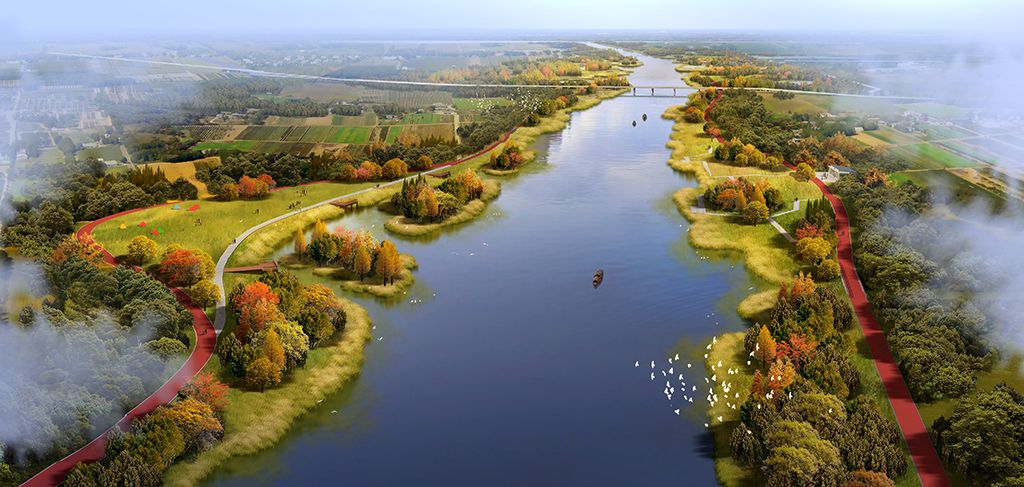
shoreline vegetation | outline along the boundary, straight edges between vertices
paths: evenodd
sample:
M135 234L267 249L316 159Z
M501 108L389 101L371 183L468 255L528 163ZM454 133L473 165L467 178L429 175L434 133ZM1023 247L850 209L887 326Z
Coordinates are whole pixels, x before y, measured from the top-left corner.
M501 186L498 181L487 179L482 181L483 191L479 199L475 199L466 203L457 213L439 222L427 223L418 223L401 215L394 216L385 223L384 227L390 233L405 237L416 237L426 235L440 230L447 227L459 225L470 221L483 214L489 202L498 196L501 191Z
M705 162L716 174L730 175L736 173L735 169L743 169L743 174L758 177L788 177L788 173L775 172L753 168L738 168L714 162L708 153L720 144L704 133L701 124L682 121L683 106L669 107L662 116L667 119L676 120L667 147L672 150L667 164L674 170L691 175L697 179L698 187L683 188L674 193L673 200L678 210L691 224L687 239L696 248L705 250L736 251L742 254L746 268L757 277L774 286L789 282L799 272L809 272L809 268L797 262L793 255L790 244L770 225L764 224L754 226L741 224L733 217L720 217L692 212L691 208L697 205L698 198L705 190L724 179L710 176L704 167ZM776 301L777 288L751 293L739 303L736 310L743 319L752 320L766 313Z
M507 143L495 148L495 152L500 153L505 147L514 146L525 148L531 145L538 137L542 135L561 131L568 125L571 113L586 110L598 105L603 101L617 97L626 92L625 88L621 90L603 89L592 95L581 95L578 101L571 106L558 110L551 115L543 118L537 125L518 127ZM536 152L529 150L523 150L523 164L515 168L503 170L490 167L488 163L481 165L481 171L486 174L499 177L512 175L518 173L520 169L535 160Z
M165 473L164 480L167 486L191 486L208 477L219 466L233 457L254 454L276 444L288 431L296 420L319 404L323 399L339 390L359 374L364 357L364 347L371 337L372 321L367 311L355 303L343 298L337 299L346 316L346 325L339 338L329 345L311 351L306 366L296 370L279 386L262 392L230 388L230 403L224 411L224 439L211 448L192 457L173 464ZM273 409L274 415L264 414Z
M337 283L342 291L360 294L366 294L382 298L390 298L398 295L409 289L416 280L412 271L418 269L418 264L415 258L408 254L400 254L401 264L401 269L391 284L385 285L380 277L370 276L361 281L350 270L337 267L323 266L317 266L306 260L299 258L294 253L279 259L279 266L288 271L308 269L314 276L331 279Z

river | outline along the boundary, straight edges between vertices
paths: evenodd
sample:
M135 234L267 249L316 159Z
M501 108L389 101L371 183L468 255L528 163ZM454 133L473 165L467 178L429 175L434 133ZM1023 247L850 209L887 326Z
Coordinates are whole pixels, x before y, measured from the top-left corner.
M413 288L396 304L358 297L377 324L360 378L302 419L276 447L253 456L232 460L206 483L219 486L344 484L357 486L434 485L714 485L711 439L704 426L703 348L713 334L742 329L734 307L755 283L743 269L738 256L696 252L687 242L687 223L672 206L671 193L696 182L673 172L666 164L672 122L659 118L663 110L685 99L619 97L574 115L565 131L539 138L534 145L539 157L518 175L504 180L502 195L490 204L485 216L428 240L398 240L399 250L415 255L420 265ZM681 360L673 372L698 389L691 405L679 389L670 402L663 393L665 378L650 379L650 360L663 361L679 352ZM630 76L632 84L683 85L671 62L639 55L644 64ZM369 227L382 239L385 214L370 208L335 222L350 228ZM590 279L598 267L606 270L603 284L594 290Z

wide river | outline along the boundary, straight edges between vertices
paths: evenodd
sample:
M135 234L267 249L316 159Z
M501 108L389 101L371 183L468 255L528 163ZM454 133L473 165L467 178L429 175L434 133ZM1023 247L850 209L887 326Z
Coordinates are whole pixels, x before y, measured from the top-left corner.
M711 485L715 483L710 436L703 425L707 389L701 356L712 335L742 328L734 307L754 283L735 256L697 252L687 243L687 224L671 203L672 192L696 183L673 172L666 164L672 122L659 117L668 106L686 101L681 98L619 97L574 115L565 131L541 137L534 145L539 157L516 176L503 180L503 190L483 217L431 239L397 241L400 250L417 256L416 285L396 304L358 297L377 325L360 378L299 421L278 446L254 456L233 460L207 483L230 486L289 484L373 486L418 485L475 486L655 485ZM676 85L688 93L669 61L640 56L644 65L629 77L633 85ZM381 239L387 215L372 208L334 222L350 228L368 227ZM677 389L671 401L663 394L665 359L680 353L672 385ZM603 284L595 290L590 281L597 267L606 270ZM693 403L685 401L678 375L682 374ZM651 381L651 360L658 360L657 379Z

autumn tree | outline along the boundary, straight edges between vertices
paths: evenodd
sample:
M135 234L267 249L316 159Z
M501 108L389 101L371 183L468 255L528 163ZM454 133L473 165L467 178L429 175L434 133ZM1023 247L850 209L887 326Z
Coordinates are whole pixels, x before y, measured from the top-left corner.
M390 284L394 282L394 278L401 272L401 258L394 244L389 241L384 241L378 254L375 266L375 273L382 278L385 284Z
M261 393L264 392L266 387L278 384L281 380L281 369L273 363L266 357L260 356L247 367L245 381L251 388L258 389Z
M776 342L767 327L762 325L761 329L758 336L755 349L754 356L765 368L774 361L777 353L776 346Z
M263 355L272 363L280 369L284 369L286 362L284 348L278 335L274 328L268 328L262 339L262 349Z
M802 271L794 279L789 292L789 299L794 301L803 296L813 295L816 287L814 281L810 275L805 275Z
M776 345L776 352L778 357L789 359L793 364L798 371L802 364L814 357L817 345L815 341L806 337L803 335L794 333L789 336L787 340L780 342Z
M216 413L225 409L228 404L228 395L229 387L225 384L217 379L213 374L206 372L200 372L187 384L182 388L181 393L185 396L202 402L209 405Z
M744 221L749 224L754 225L767 222L770 216L768 208L763 202L753 201L746 206L743 211Z
M232 297L232 304L236 312L253 305L260 301L267 301L276 305L280 302L279 298L270 288L267 284L259 281L255 281L246 285Z
M415 171L424 171L430 169L431 166L433 166L433 161L429 155L424 154L419 156L412 165L411 169Z
M832 250L832 245L829 241L822 237L809 237L797 241L796 246L797 253L801 260L811 263L815 263L831 254Z
M266 329L272 324L277 323L285 319L275 303L265 300L261 300L252 305L242 308L238 320L238 326L235 333L245 342L251 332L260 332Z
M818 167L820 170L827 171L830 166L849 166L849 162L843 155L834 150L827 153L825 158L821 160L820 164Z
M825 282L834 280L840 277L841 271L839 264L835 259L822 259L816 266L814 270L814 277L819 281Z
M863 470L856 470L849 473L849 478L842 485L842 487L895 487L895 482L890 479L885 473Z
M870 167L865 175L865 185L871 188L888 185L889 183L889 177L883 171L876 167Z
M216 304L221 295L221 289L212 280L204 279L196 283L189 289L188 293L195 305L201 308L208 308Z
M799 181L805 182L809 181L815 177L813 166L805 163L800 163L797 167L794 177Z
M185 287L190 286L200 281L203 277L203 263L200 257L189 250L185 249L180 249L172 252L164 257L159 268L159 273L167 282L170 286Z
M776 359L771 365L769 369L769 380L767 385L769 389L777 393L789 386L795 381L796 376L794 367L787 359Z
M300 228L296 230L296 234L294 242L294 251L296 255L300 256L305 256L307 249L307 244L305 235L302 229Z
M241 176L237 185L238 193L241 198L252 199L266 197L269 193L269 186L265 181L247 176Z
M215 416L212 407L208 404L192 398L187 398L176 402L170 406L159 409L153 414L168 418L175 424L182 435L186 445L186 449L190 451L199 451L212 444L219 435L224 431L220 422Z
M266 173L262 173L256 178L261 182L267 186L268 190L272 190L276 188L277 184L273 177Z
M384 179L392 180L404 177L408 172L408 166L404 161L398 158L394 158L387 161L382 168L382 175Z
M314 228L312 234L312 240L316 240L320 238L329 233L326 223L319 219L317 219L314 224Z
M217 195L219 200L226 201L232 201L238 199L240 194L237 184L233 183L226 183L221 186L220 190Z
M127 259L129 263L137 265L142 265L150 261L155 257L157 250L157 243L151 239L145 236L140 235L133 238L127 246Z
M354 259L354 270L359 276L361 282L365 275L369 273L371 269L371 257L365 246L360 244L356 247Z

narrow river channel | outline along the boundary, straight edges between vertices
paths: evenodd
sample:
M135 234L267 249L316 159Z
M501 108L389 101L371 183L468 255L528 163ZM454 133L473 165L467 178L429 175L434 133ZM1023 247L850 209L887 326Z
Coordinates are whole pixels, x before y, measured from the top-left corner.
M687 224L672 205L671 193L695 182L676 174L666 165L671 122L659 117L668 106L686 101L681 98L618 97L586 111L574 113L568 128L534 143L539 157L520 174L504 180L502 195L487 208L486 216L427 240L398 240L399 250L415 255L420 265L414 287L396 304L358 297L377 324L360 378L299 421L279 445L260 454L232 461L207 483L236 486L277 484L379 486L412 485L487 486L646 485L714 485L710 437L704 428L705 386L702 355L711 335L742 328L734 307L755 283L735 256L696 252L687 242ZM664 378L650 379L650 360L662 362L678 352L682 362L674 372L699 388L691 405L677 393L671 402L663 395ZM671 62L640 56L644 64L630 78L634 84L683 85ZM382 226L389 216L372 208L333 222L352 229L369 226L378 238L387 238ZM603 284L595 290L590 281L597 267L606 270Z

